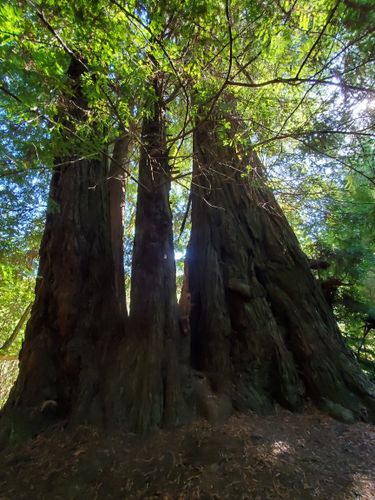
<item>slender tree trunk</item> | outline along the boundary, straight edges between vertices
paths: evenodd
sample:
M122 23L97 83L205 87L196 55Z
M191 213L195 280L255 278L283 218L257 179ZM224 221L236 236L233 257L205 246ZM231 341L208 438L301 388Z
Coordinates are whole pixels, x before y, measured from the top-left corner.
M308 263L293 232L269 189L265 185L261 163L255 154L237 153L234 147L224 146L218 124L212 120L206 122L196 130L194 138L194 161L191 238L188 250L189 286L191 298L192 361L194 368L206 372L214 389L219 393L227 393L236 409L251 409L261 412L269 411L275 401L293 410L300 409L307 395L333 416L349 421L356 419L375 420L374 392L362 374L355 360L344 344L331 311L318 284L310 272Z
M179 339L178 312L176 297L175 265L173 239L172 216L169 204L170 177L165 132L165 121L160 84L155 76L153 83L156 98L152 106L149 118L144 119L142 134L142 143L139 167L139 178L131 284L131 305L129 323L130 334L125 338L119 356L120 369L117 365L114 371L122 381L114 383L115 388L123 386L122 397L112 396L112 402L118 409L113 412L122 415L123 421L128 423L132 429L143 432L155 427L176 425L183 419L184 409L178 362L178 343Z
M33 303L32 305L32 301L26 308L23 313L16 326L10 336L4 343L1 347L0 345L0 351L6 351L14 342L21 331L24 325L28 319Z
M4 419L9 416L12 426L17 426L17 421L33 430L40 429L49 424L52 414L73 421L90 421L101 422L103 418L103 395L102 391L103 357L107 345L122 328L116 289L118 266L114 265L110 222L111 210L106 161L99 159L80 159L78 154L63 161L59 159L52 175L45 228L40 249L40 259L35 300L26 330L25 339L20 355L20 372L4 411ZM84 120L85 101L81 93L79 80L85 68L76 60L72 60L68 74L72 82L74 95L70 110L75 119Z
M125 285L124 262L124 249L123 238L124 230L123 219L125 200L126 169L129 150L130 139L129 135L125 135L117 140L115 144L108 179L109 186L110 206L110 216L111 238L112 250L115 273L115 286L118 303L122 316L126 317L127 312L126 307Z

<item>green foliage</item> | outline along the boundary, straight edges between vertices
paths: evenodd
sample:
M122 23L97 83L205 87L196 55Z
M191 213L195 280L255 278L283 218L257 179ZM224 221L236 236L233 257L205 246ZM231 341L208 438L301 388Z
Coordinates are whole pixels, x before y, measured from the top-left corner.
M33 301L35 284L35 275L22 265L0 264L0 294L1 298L0 305L0 348L10 338L27 307ZM6 354L17 354L22 344L25 323L22 329L8 348L0 351L0 356Z
M329 268L314 271L318 280L323 281L333 279L339 280L342 284L336 292L334 304L340 327L350 347L356 352L361 348L361 359L364 363L364 368L374 379L375 345L374 331L370 331L362 347L365 320L375 320L375 195L374 184L375 176L373 147L369 140L359 142L361 153L354 154L346 156L347 167L346 174L335 167L330 158L321 163L313 176L302 164L292 163L289 168L300 173L299 177L293 174L293 182L289 182L285 179L274 178L272 185L280 190L280 198L284 211L288 216L308 256L316 260L328 263ZM290 192L285 192L287 184Z

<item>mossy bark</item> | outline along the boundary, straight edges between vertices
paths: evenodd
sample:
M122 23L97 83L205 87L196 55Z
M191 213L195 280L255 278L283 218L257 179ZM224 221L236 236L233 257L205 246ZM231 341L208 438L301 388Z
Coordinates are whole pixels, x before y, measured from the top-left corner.
M318 284L310 272L309 264L293 232L271 192L265 183L261 163L255 153L237 152L234 147L224 146L215 121L210 119L197 128L194 135L194 161L192 211L192 232L188 251L189 285L191 300L192 361L194 368L206 372L216 392L230 395L234 408L242 410L249 409L267 413L276 401L292 410L300 410L307 395L333 416L347 420L375 420L374 392L352 355L344 344L332 313Z

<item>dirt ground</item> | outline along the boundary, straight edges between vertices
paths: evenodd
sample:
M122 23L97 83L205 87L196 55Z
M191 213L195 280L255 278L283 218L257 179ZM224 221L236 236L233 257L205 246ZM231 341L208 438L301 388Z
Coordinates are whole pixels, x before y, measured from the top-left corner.
M252 499L256 500L271 499L375 499L375 426L364 424L347 425L340 423L312 408L302 414L292 414L285 410L279 410L272 416L261 417L251 413L232 416L226 424L214 427L201 419L179 430L156 432L146 439L130 434L118 434L110 437L100 436L91 428L81 427L72 434L58 429L37 437L16 448L6 450L0 457L0 500L37 499L91 499L187 499Z

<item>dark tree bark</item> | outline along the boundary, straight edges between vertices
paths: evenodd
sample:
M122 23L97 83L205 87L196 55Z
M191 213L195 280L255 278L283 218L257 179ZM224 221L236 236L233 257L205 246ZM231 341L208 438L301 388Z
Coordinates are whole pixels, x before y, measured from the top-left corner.
M110 204L110 216L111 240L113 260L115 271L115 285L118 304L121 314L125 318L127 314L125 290L124 257L124 252L123 235L124 231L123 218L125 202L125 188L127 175L126 170L128 156L129 152L130 138L128 134L118 139L115 143L108 177Z
M260 161L254 153L236 152L234 147L224 146L218 124L211 120L198 127L194 136L194 161L191 238L188 250L189 284L191 303L192 362L195 369L205 372L218 394L228 394L235 409L251 409L261 412L270 411L275 401L293 410L301 409L305 396L310 397L320 406L335 417L350 421L356 419L375 420L374 393L351 354L345 346L331 311L292 230L272 194L265 184Z
M78 154L62 159L58 159L52 175L45 228L40 249L40 259L35 300L26 330L25 339L20 355L20 373L3 413L4 420L8 418L16 428L19 421L27 432L42 428L47 425L52 414L74 422L91 421L101 423L103 418L103 356L109 343L123 328L116 289L118 266L114 266L110 218L111 212L107 165L105 159L80 159ZM72 60L68 73L72 86L73 97L66 112L77 121L84 120L86 103L81 91L80 79L85 67L77 60ZM69 127L69 123L61 112L65 130ZM66 141L72 138L67 131Z
M115 391L111 398L116 409L112 412L133 429L142 433L155 427L176 425L182 421L185 413L180 375L178 355L179 332L176 293L175 265L173 239L172 216L169 204L170 176L165 131L165 120L161 94L161 85L155 76L153 83L156 98L152 104L149 117L144 119L142 134L142 142L139 169L139 178L131 284L131 305L129 323L129 333L119 350L118 363L113 374L121 379L112 385ZM123 387L122 395L118 396L116 392L118 387Z

